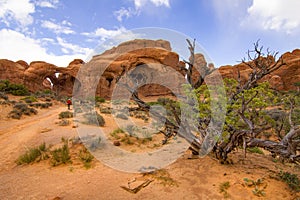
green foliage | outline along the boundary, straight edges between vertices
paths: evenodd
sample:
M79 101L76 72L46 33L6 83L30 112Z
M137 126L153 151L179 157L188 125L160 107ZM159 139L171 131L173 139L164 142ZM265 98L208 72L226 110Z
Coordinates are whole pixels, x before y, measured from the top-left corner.
M31 103L39 101L33 96L27 96L23 98L20 99L26 102L27 103Z
M228 192L226 191L228 190L230 186L230 182L226 181L228 182L221 183L219 186L219 190L221 194L222 192L224 196L224 198L228 198L229 196Z
M91 167L91 163L94 158L94 156L85 148L84 148L80 150L79 153L79 157L83 164L86 169L92 168Z
M106 107L100 106L100 112L104 114L111 114L111 108L110 107Z
M117 129L116 129L112 132L109 134L116 139L120 139L120 136L117 134L122 133L124 133L123 129L119 128Z
M33 163L33 162L47 159L49 157L47 153L46 152L47 150L46 145L47 144L43 143L39 146L34 148L31 148L24 153L25 154L20 155L18 159L16 161L17 164L19 165Z
M103 126L105 125L105 121L104 119L98 112L94 111L92 112L91 112L84 114L84 116L86 119L85 123L87 124L96 125Z
M52 102L47 102L43 103L39 102L34 102L36 103L29 103L28 105L32 107L39 108L43 109L51 107L53 105Z
M252 153L262 154L263 155L264 154L262 150L258 147L248 147L247 150L248 151Z
M59 114L59 119L70 118L74 117L73 116L73 112L68 111L64 111L60 113Z
M97 96L95 96L95 102L100 103L105 103L105 99L101 97Z
M28 105L23 103L18 103L14 105L13 110L9 113L8 117L15 119L19 119L21 118L23 114L29 116L33 114L37 114L37 110L36 110L33 108L28 107Z
M255 124L256 128L263 128L268 125L275 126L278 121L277 121L271 117L272 113L266 111L268 107L279 104L282 100L279 94L270 88L268 82L259 83L257 86L239 93L237 91L239 87L239 83L233 79L224 79L225 91L221 89L224 87L221 85L214 85L209 88L205 84L194 90L190 89L189 86L185 86L185 90L188 98L192 98L192 93L196 93L198 100L198 107L193 106L193 110L198 110L199 115L194 118L198 120L194 123L198 123L203 129L207 128L212 119L212 115L214 112L214 121L222 121L222 116L215 113L226 112L224 128L221 137L215 138L219 143L223 143L223 146L230 141L231 136L235 130L251 131L247 123L241 118L239 114L241 111L243 103L247 102L247 108L243 112L244 116ZM217 99L212 98L210 92L213 91L218 94ZM254 149L248 149L254 151L257 153L262 153ZM239 146L242 143L235 143Z
M71 163L71 157L69 151L69 147L67 141L65 141L63 146L52 151L51 152L52 157L51 161L51 165L53 166L57 166L63 164Z
M252 180L247 178L244 178L244 184L249 187L254 187L254 189L252 191L254 195L261 197L266 195L265 190L267 186L266 182L265 184L263 178L260 178L256 180Z
M292 174L288 172L286 172L280 171L279 176L284 182L286 182L291 189L296 191L299 192L300 190L300 181L297 175L296 174Z
M29 92L28 90L24 85L20 84L14 84L9 82L11 81L5 80L0 80L0 91L3 92L11 94L17 96L24 96L29 94Z

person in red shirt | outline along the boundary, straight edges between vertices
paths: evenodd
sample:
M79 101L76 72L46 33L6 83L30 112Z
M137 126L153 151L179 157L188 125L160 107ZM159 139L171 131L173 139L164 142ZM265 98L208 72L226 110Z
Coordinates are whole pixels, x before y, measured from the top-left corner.
M70 106L71 108L72 102L70 98L67 100L68 110L72 109L70 108Z

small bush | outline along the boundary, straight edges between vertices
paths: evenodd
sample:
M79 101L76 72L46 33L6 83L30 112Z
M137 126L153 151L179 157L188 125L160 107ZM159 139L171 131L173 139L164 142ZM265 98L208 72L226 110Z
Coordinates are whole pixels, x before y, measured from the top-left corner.
M28 109L28 108L27 104L21 103L19 103L15 105L14 106L13 108L21 111L22 112L23 112Z
M105 121L104 119L98 112L94 111L89 113L84 114L84 116L86 119L85 123L87 124L96 125L103 126L105 125Z
M247 152L248 151L252 153L262 154L263 155L264 154L262 150L258 147L251 147L247 148Z
M15 119L20 119L23 114L27 115L29 116L33 114L37 114L39 112L33 108L29 108L27 104L21 103L17 103L19 104L15 104L12 111L9 113L8 117Z
M120 136L117 134L122 133L124 133L124 130L123 130L119 128L117 129L116 129L112 132L109 134L116 139L120 139Z
M5 93L1 92L0 93L0 98L5 100L6 101L9 99L7 95Z
M292 174L288 172L286 172L280 171L279 176L284 182L286 182L291 189L297 191L297 192L300 191L300 183L299 179L296 174Z
M63 119L59 121L58 125L61 126L67 126L71 124L71 122L70 121L66 119Z
M124 136L126 137L123 137L120 141L124 143L129 145L133 145L134 143L131 139L131 137L127 135Z
M101 97L97 96L95 98L95 102L104 103L105 101L105 99Z
M116 117L121 119L128 120L128 118L126 114L122 113L118 113L116 116Z
M107 107L100 107L100 112L104 114L111 114L111 109Z
M27 96L21 99L22 100L29 104L35 102L37 102L37 99L33 96Z
M49 157L47 153L46 152L47 150L46 145L47 144L43 143L38 147L34 148L31 148L18 158L16 162L19 165L24 164L28 164L33 162L47 159Z
M18 110L15 109L13 110L9 113L8 117L14 119L21 119L22 113Z
M94 158L94 156L85 148L84 148L80 150L79 153L79 157L83 164L86 169L89 169L91 167L91 163Z
M228 191L227 193L228 188L229 190L230 184L227 180L227 182L222 183L219 185L219 189L220 193L223 193L224 197L224 198L228 198L229 196Z
M101 142L102 138L101 140L101 137L97 137L99 138L93 139L90 143L89 148L91 151L95 151L99 146Z
M68 143L65 140L63 147L55 149L56 150L51 151L52 158L51 161L51 165L53 166L57 166L63 164L71 163L71 156L70 156Z
M59 114L59 119L70 118L74 117L73 116L73 113L69 111L64 111Z
M11 83L7 80L1 80L0 83L0 91L3 92L9 93L17 96L24 96L29 94L29 93L28 89L23 85L21 84L15 84Z

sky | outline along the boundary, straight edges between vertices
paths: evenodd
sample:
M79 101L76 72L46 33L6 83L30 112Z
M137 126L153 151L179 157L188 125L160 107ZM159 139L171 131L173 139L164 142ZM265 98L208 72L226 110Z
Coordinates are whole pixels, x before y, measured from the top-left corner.
M96 47L113 37L120 36L127 40L139 38L139 34L129 34L134 30L149 27L161 28L180 33L196 40L205 51L216 67L229 64L233 65L239 63L246 55L247 50L253 48L253 43L259 40L261 45L274 51L278 51L280 55L286 52L291 51L300 47L300 17L299 12L300 0L174 0L0 0L0 59L8 59L14 61L23 60L29 63L38 60L45 61L65 68L73 59L78 58L86 61Z

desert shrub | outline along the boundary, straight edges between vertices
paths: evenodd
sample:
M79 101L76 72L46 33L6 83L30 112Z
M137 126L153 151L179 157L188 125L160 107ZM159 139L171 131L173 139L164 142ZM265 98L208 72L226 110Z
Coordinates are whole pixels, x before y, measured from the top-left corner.
M33 96L27 96L21 99L22 100L29 104L30 103L37 102L37 99Z
M51 165L53 166L57 166L63 164L71 163L71 157L70 155L68 143L65 141L63 146L60 148L58 148L50 152L52 156L51 161Z
M263 155L264 154L262 150L258 147L248 147L247 150L248 151L252 153L262 154Z
M1 80L0 83L0 91L3 92L9 93L17 96L24 96L29 94L29 93L28 89L23 85L21 84L15 84L11 83L7 80Z
M97 96L95 98L95 102L102 103L106 102L105 101L105 99L101 97Z
M83 164L86 169L89 169L91 167L91 163L94 158L94 156L85 148L84 148L80 150L79 153L79 157Z
M129 125L125 127L126 132L131 136L135 136L135 131L138 131L138 127L133 125Z
M126 135L120 140L120 141L124 143L129 145L133 145L134 143L131 138L130 136Z
M300 181L296 174L292 174L288 172L286 172L280 171L279 176L284 182L286 182L291 189L297 191L297 192L300 191Z
M122 133L124 133L124 130L120 128L119 128L117 129L116 129L112 132L110 134L113 138L118 139L120 139L120 136L117 134Z
M21 111L22 112L26 110L27 108L28 110L28 108L27 104L21 103L19 103L15 105L14 104L13 108Z
M74 117L73 116L73 113L69 111L64 111L60 113L59 114L59 119L70 118Z
M35 114L35 115L39 112L33 108L29 108L24 111L23 112L24 115L26 115L30 116L31 114Z
M47 150L46 145L47 144L43 143L39 146L34 148L31 148L28 150L16 160L16 163L19 165L24 164L28 164L33 162L47 159L49 157L47 153L46 154Z
M228 198L229 196L228 191L227 193L228 188L229 190L230 184L227 180L227 182L224 182L219 185L219 189L220 193L223 193L224 197L224 198Z
M0 92L0 98L6 100L7 101L9 99L7 95L3 92Z
M264 179L262 178L260 178L256 180L249 179L247 178L242 179L244 180L244 184L248 187L254 187L254 189L252 191L253 194L259 197L265 196L266 195L265 190L267 186L267 183L264 183Z
M102 138L101 140L101 137L99 137L90 141L89 148L91 151L95 151L99 146L101 142Z
M66 119L63 119L59 121L58 124L60 126L67 126L71 124L71 122L70 121Z
M127 115L123 113L119 113L115 116L118 118L126 120L128 119Z
M27 104L22 103L18 103L13 106L13 110L9 113L8 117L15 119L20 119L23 114L28 115L36 114L39 112L33 108L29 108Z
M28 105L32 107L44 109L42 108L48 108L52 106L53 105L52 102L40 103L42 102L37 102L35 103L29 103Z
M85 123L87 124L96 125L103 126L105 125L105 121L103 117L97 112L96 111L92 111L92 112L84 114L84 116L86 119Z
M104 114L111 114L111 109L108 107L100 107L100 112Z
M14 119L20 119L22 115L22 113L18 110L15 109L13 110L9 113L8 117Z

